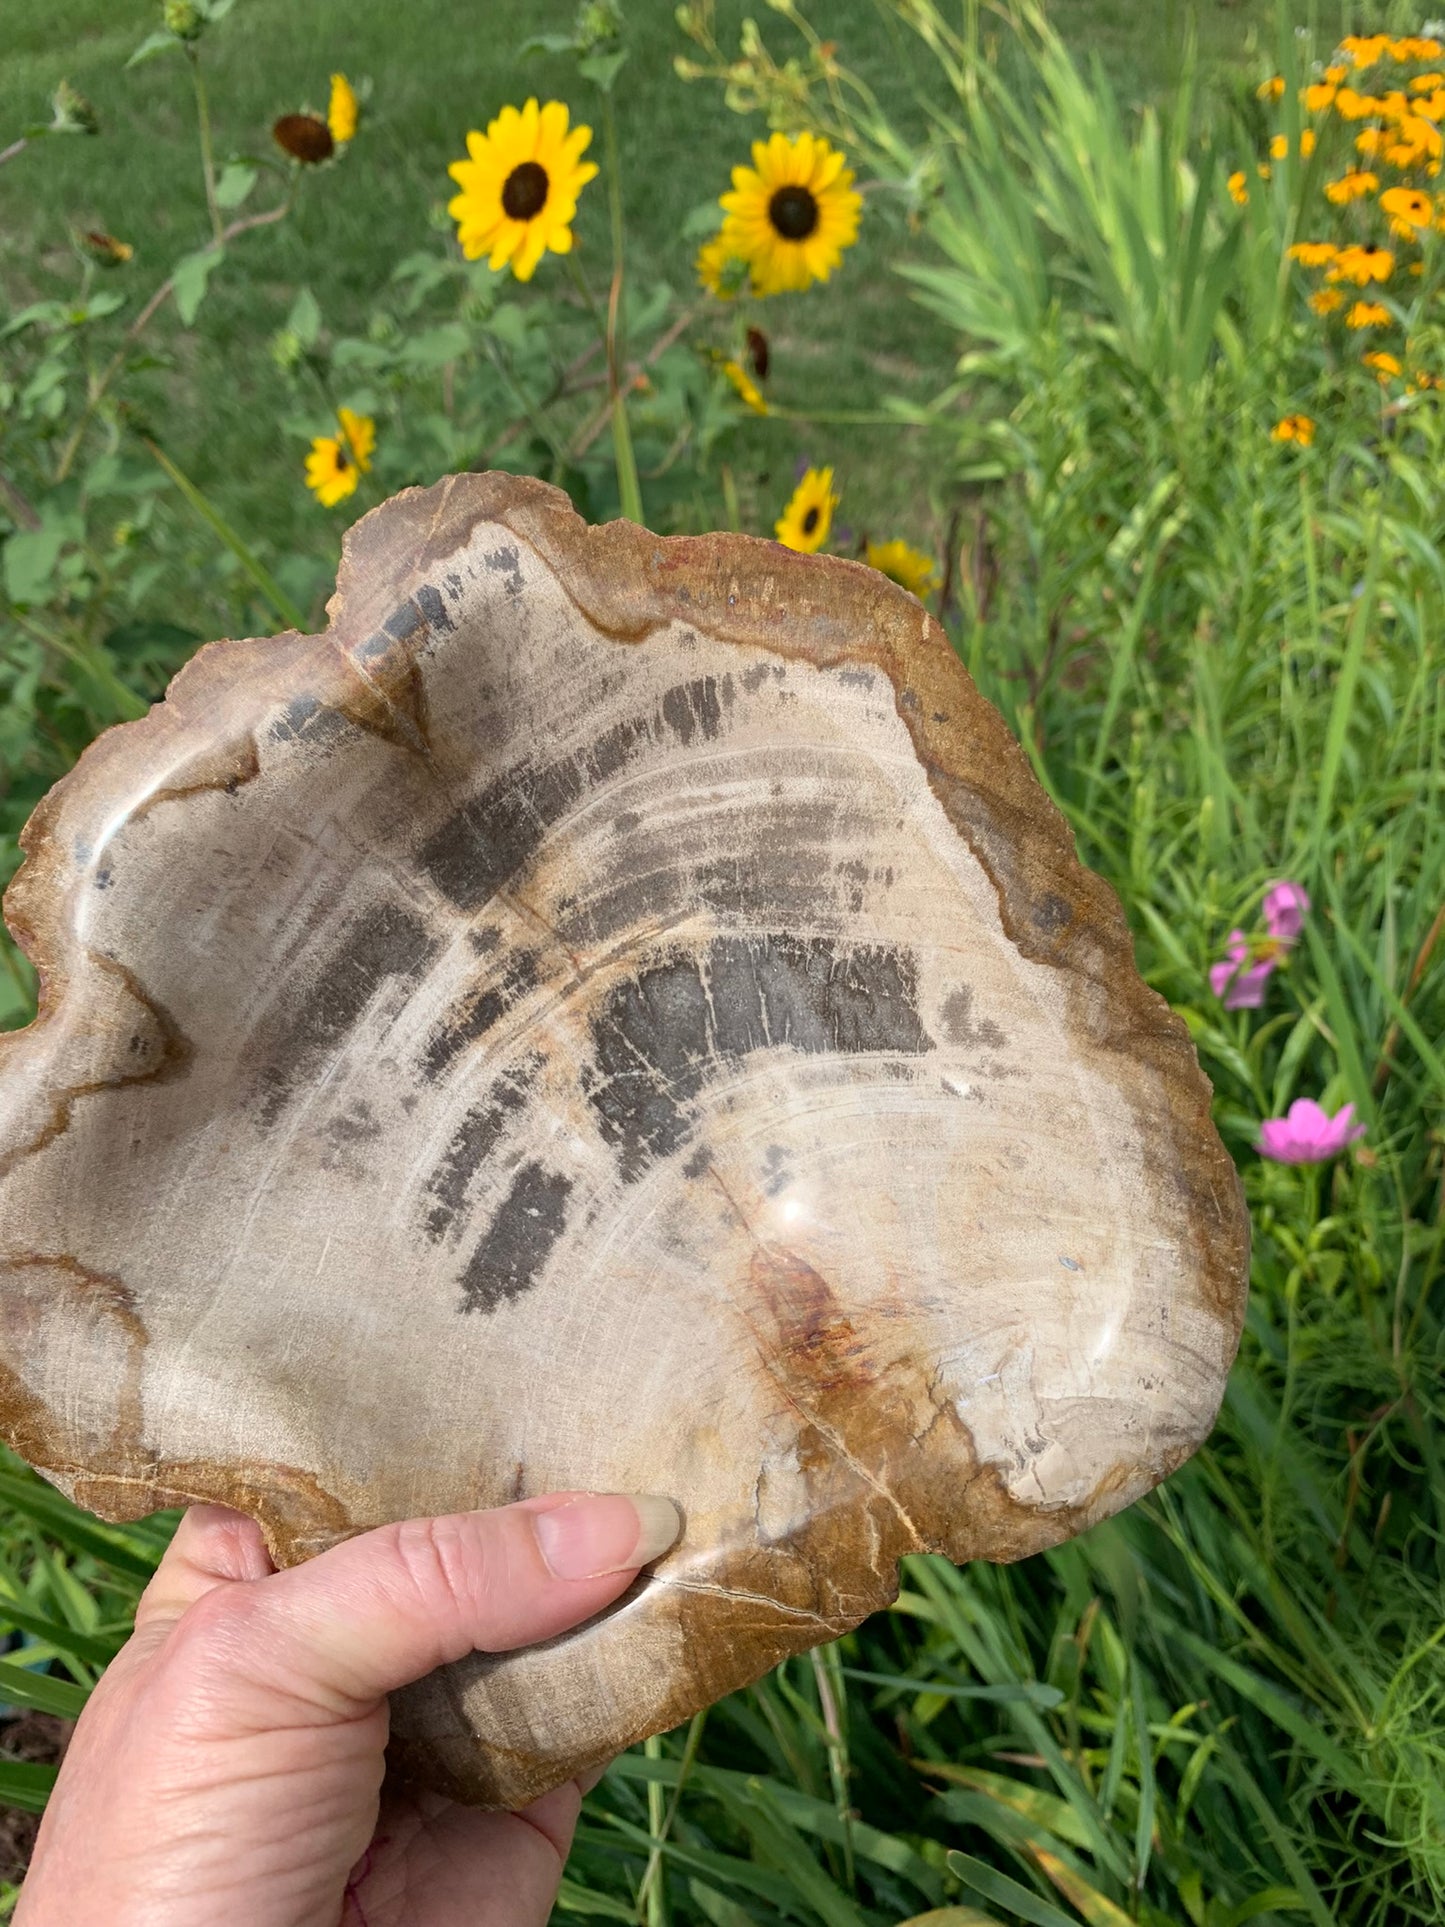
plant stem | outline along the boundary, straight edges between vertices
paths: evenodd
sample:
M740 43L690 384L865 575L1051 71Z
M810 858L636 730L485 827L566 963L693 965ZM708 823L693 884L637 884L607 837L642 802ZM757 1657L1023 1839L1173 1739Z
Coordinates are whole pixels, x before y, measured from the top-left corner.
M215 169L208 101L197 49L189 41L186 45L186 53L190 63L196 102L205 193L216 246L223 245L223 225L216 195Z
M0 165L3 165L17 157L29 144L28 137L20 137L5 148L0 151Z
M151 704L121 680L100 646L74 643L55 631L39 623L31 616L12 610L11 619L22 629L93 679L109 698L121 720L134 720L148 713Z
M665 1888L658 1874L661 1850L669 1822L666 1806L666 1789L661 1781L649 1780L647 1788L648 1825L653 1844L643 1892L640 1896L639 1914L648 1927L667 1927L668 1917ZM661 1760L663 1756L661 1736L648 1736L644 1744L644 1755L651 1760Z
M148 437L142 437L145 446L191 507L233 554L283 622L290 628L304 634L308 627L305 616L279 585L242 539L225 520L208 499L159 446Z
M602 94L604 141L613 262L606 323L606 352L615 461L622 517L643 524L642 500L620 372L626 354L622 310L625 253L620 166L615 118L610 92Z
M650 1823L653 1841L647 1865L637 1894L637 1909L639 1921L651 1918L653 1886L660 1885L663 1849L677 1815L683 1792L694 1765L709 1711L705 1708L693 1717L688 1730L676 1780L660 1828ZM646 1757L662 1757L660 1738L645 1742ZM653 1790L662 1791L660 1783L649 1783L649 1811L651 1816Z

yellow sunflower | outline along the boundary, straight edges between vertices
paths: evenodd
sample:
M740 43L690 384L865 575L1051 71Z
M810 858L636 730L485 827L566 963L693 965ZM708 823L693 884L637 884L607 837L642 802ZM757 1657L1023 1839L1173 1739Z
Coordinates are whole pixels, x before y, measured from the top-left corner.
M306 462L306 483L323 507L333 507L355 491L361 475L371 468L370 457L375 445L376 433L374 420L343 407L337 410L339 435L314 438Z
M828 538L832 514L841 498L833 492L833 468L820 469L809 468L802 477L775 527L776 539L784 546L803 553L815 552Z
M736 167L732 173L733 189L719 198L726 215L722 237L749 263L754 291L761 295L806 289L813 281L825 282L840 262L843 250L856 240L862 199L852 188L853 172L845 167L845 155L806 131L792 141L780 133L752 145L753 167Z
M722 362L722 370L744 405L756 414L765 415L769 412L767 403L761 391L738 361L729 359Z
M572 222L581 188L599 172L595 164L579 159L591 140L591 128L579 126L569 132L569 109L556 100L542 106L532 97L521 110L505 106L483 135L473 130L467 134L468 159L451 164L448 171L462 190L448 203L448 213L457 221L459 242L467 260L487 255L493 271L509 263L517 280L529 281L544 251L568 254L573 246Z
M331 75L331 89L327 115L327 124L333 139L339 146L354 139L359 119L359 101L356 93L344 74L338 72Z
M695 265L700 285L719 299L728 300L737 296L747 276L747 263L730 240L725 229L703 245L697 255Z
M868 542L866 546L866 563L920 599L930 593L937 585L937 572L932 558L900 538L886 543Z

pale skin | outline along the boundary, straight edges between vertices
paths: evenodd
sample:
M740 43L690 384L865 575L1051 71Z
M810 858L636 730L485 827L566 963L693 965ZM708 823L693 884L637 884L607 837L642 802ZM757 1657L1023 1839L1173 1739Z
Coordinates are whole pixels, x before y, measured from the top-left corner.
M424 1790L383 1788L388 1692L474 1650L505 1651L545 1640L604 1609L676 1535L679 1517L666 1500L560 1493L494 1511L404 1522L355 1537L302 1566L276 1573L256 1524L212 1505L191 1507L141 1601L133 1636L104 1675L81 1717L45 1816L15 1918L16 1927L205 1927L224 1919L280 1927L543 1927L552 1907L585 1787L573 1780L518 1814L481 1813Z

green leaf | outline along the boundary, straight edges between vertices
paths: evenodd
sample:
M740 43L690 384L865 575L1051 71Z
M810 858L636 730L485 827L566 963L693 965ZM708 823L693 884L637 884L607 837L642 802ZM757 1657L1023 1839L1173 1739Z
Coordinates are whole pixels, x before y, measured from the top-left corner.
M39 529L18 532L10 536L4 547L4 569L6 592L12 603L30 605L45 601L50 591L52 574L66 538L65 525L58 522L48 522Z
M68 1718L78 1717L86 1702L89 1692L80 1685L0 1659L0 1704L26 1707Z
M183 46L181 40L164 29L154 31L145 38L132 54L125 64L127 70L136 66L162 53Z
M192 325L205 295L211 274L224 258L224 249L214 246L184 256L172 273L173 292L179 317L185 326Z
M0 1626L8 1626L27 1633L37 1642L52 1648L66 1658L72 1658L97 1667L104 1667L113 1659L126 1634L117 1639L101 1638L79 1630L61 1621L48 1618L13 1601L0 1597Z
M1015 1881L972 1857L956 1851L947 1854L947 1866L965 1885L985 1898L1006 1908L1034 1927L1077 1927L1077 1922Z
M229 209L240 206L251 192L259 176L259 170L254 166L244 163L233 163L225 167L216 183L215 196L218 206Z
M607 52L601 52L584 56L578 60L578 71L583 78L594 83L604 92L610 91L618 73L627 60L627 49L622 48Z
M108 1527L76 1508L69 1500L34 1476L0 1470L0 1507L7 1507L33 1522L60 1543L76 1551L86 1553L117 1570L146 1581L152 1576L156 1562L130 1544L119 1529Z
M405 363L418 367L438 367L454 361L469 351L474 343L471 332L460 323L450 322L418 335L405 346L399 358Z
M308 349L314 346L319 336L321 325L321 313L318 302L309 288L302 288L295 298L286 323L288 330Z
M0 1803L34 1813L43 1813L48 1796L54 1785L58 1769L52 1765L37 1763L0 1760Z
M560 1883L555 1904L560 1912L613 1919L632 1923L636 1917L636 1911L633 1907L610 1895L590 1891L574 1880L564 1877Z

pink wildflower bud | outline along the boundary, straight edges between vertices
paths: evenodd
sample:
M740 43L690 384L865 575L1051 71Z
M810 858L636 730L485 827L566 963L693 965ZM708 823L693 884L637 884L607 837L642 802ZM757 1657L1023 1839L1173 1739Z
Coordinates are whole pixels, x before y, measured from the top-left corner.
M1310 898L1302 885L1290 880L1278 880L1270 884L1263 901L1263 915L1266 926L1272 937L1285 943L1293 943L1301 934L1304 918L1311 908Z
M1250 964L1251 948L1242 931L1236 929L1230 933L1223 960L1210 967L1209 976L1211 989L1228 1010L1261 1007L1268 981L1276 966L1276 959L1269 957Z
M1331 1118L1314 1099L1301 1098L1292 1103L1286 1116L1265 1121L1260 1127L1259 1150L1263 1156L1277 1162L1293 1164L1320 1163L1332 1158L1365 1134L1366 1126L1353 1124L1353 1104L1347 1104Z

